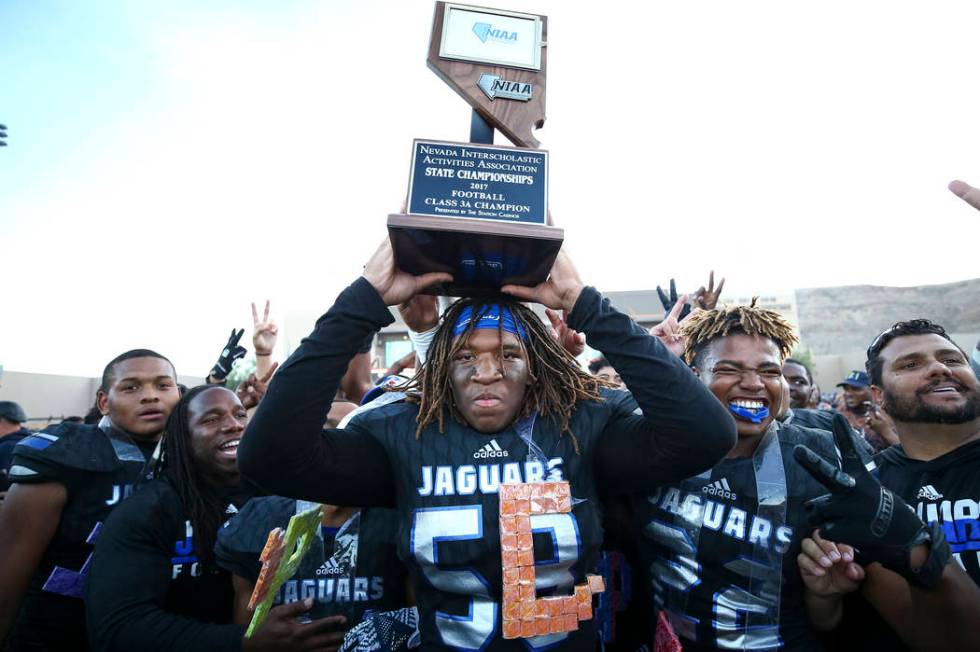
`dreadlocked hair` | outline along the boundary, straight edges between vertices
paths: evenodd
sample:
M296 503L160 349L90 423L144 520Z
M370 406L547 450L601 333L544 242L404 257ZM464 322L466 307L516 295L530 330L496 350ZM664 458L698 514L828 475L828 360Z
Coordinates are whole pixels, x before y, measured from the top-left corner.
M168 474L179 497L180 502L192 525L194 548L204 567L212 566L213 560L213 551L217 533L226 518L227 499L221 497L216 487L206 480L198 468L193 456L189 418L189 404L199 395L207 390L226 391L221 386L209 385L200 385L185 392L168 418L163 439L163 454L158 462L156 476Z
M790 323L777 312L755 306L758 299L754 297L749 306L736 306L704 311L692 316L682 329L682 335L688 339L683 357L689 365L693 365L697 357L711 341L736 332L768 338L778 346L782 359L789 356L798 339Z
M480 316L489 306L500 305L501 310L509 310L517 327L526 334L526 338L517 337L528 360L529 381L518 418L526 417L533 413L558 416L560 434L569 433L575 452L579 454L579 445L569 425L578 400L602 400L598 389L606 384L582 370L572 355L558 342L536 314L526 306L516 301L466 298L457 301L446 310L428 351L426 361L411 381L395 389L409 392L408 400L418 404L416 439L432 422L437 422L440 434L444 432L446 413L451 414L460 424L465 421L456 404L450 374L454 357L469 339ZM462 312L471 306L473 317L459 337L454 337L454 328ZM497 327L501 342L500 359L504 355L502 318Z

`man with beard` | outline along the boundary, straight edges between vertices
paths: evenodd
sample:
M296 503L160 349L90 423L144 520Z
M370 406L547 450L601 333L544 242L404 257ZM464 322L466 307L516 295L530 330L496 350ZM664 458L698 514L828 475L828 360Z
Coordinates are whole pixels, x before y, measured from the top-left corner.
M823 597L839 613L840 596L858 588L906 644L951 649L975 648L978 643L974 629L980 615L980 526L980 473L980 386L966 355L949 337L943 327L924 318L898 323L878 336L868 349L867 369L875 398L893 418L901 443L877 456L880 484L892 491L880 490L881 495L894 492L891 511L897 521L910 518L901 503L906 502L925 523L905 545L891 547L903 554L887 565L867 564L865 583L840 581L840 562L821 563L823 576L836 576ZM867 612L859 600L847 600L843 640L857 649L865 641L879 648L898 649L901 643L888 642L889 633L880 619ZM833 496L818 509L826 513L854 511L860 498L831 488ZM833 515L823 524L826 535L867 551L873 548L865 542L846 538L846 524L835 523ZM809 548L819 560L819 552L805 542L804 553ZM931 570L933 579L926 583L921 577ZM828 523L834 526L834 533L825 530ZM855 512L851 516L859 521L862 515ZM858 473L856 490L863 481ZM957 563L948 563L951 552Z

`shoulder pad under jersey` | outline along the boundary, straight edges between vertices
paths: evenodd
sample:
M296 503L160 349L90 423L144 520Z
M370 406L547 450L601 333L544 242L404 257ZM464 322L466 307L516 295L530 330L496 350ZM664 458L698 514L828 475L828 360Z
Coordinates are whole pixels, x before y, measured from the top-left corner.
M11 479L29 470L33 461L47 468L61 468L80 471L107 472L119 469L124 461L144 463L145 459L138 447L113 431L105 432L94 425L63 423L45 429L21 440L14 449L14 457L11 469ZM26 471L14 470L17 466L25 467Z
M297 513L297 500L278 496L251 498L228 522L218 533L218 545L230 551L260 553L265 545L270 531L278 527L286 528L290 518Z

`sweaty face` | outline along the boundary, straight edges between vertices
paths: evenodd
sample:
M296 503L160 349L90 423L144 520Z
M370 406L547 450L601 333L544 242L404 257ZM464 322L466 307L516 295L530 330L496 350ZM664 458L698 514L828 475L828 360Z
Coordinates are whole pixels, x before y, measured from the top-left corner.
M959 349L939 335L928 334L894 338L880 352L883 363L881 379L885 410L896 421L927 423L956 424L969 422L980 417L980 385L967 359Z
M810 397L811 389L811 385L807 375L806 369L801 365L794 363L784 363L782 370L783 376L789 385L790 401L790 407L796 409L805 408Z
M701 380L710 390L730 411L735 418L739 437L747 437L761 435L782 410L782 397L785 385L783 378L780 351L774 342L766 338L736 333L710 343L698 370ZM756 424L751 418L738 413L732 408L759 414L762 409L768 409L768 415Z
M497 329L478 329L471 333L467 341L454 356L450 368L451 380L456 407L469 425L480 433L496 433L510 426L519 413L529 381L529 369L527 356L517 336L504 331L502 343Z
M192 399L188 407L189 429L191 433L191 447L196 464L203 474L215 478L220 482L224 480L231 482L238 478L237 449L247 421L247 412L236 395L222 386L204 391Z
M153 357L140 357L122 361L113 366L107 392L99 392L98 405L101 412L108 415L115 426L141 439L153 440L162 433L169 415L180 398L173 368L168 361Z
M606 366L599 369L595 375L597 378L614 384L616 388L622 388L623 384L622 379L612 366Z

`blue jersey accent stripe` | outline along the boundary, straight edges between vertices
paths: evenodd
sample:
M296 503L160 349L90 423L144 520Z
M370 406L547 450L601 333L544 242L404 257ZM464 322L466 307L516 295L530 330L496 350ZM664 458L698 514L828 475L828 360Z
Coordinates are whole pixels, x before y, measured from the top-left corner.
M17 443L17 446L23 446L37 450L43 450L53 444L58 439L50 435L45 436L44 432L29 436Z

